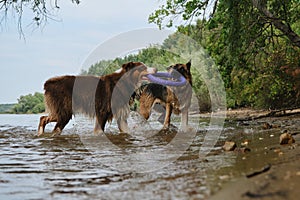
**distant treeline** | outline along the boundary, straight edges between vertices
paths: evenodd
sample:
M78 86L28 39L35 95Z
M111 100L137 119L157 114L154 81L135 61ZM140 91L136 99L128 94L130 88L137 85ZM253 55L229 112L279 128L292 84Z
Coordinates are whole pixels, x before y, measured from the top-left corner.
M43 94L37 92L33 94L23 95L18 98L18 103L13 105L12 106L8 112L10 113L19 114L33 114L40 113L45 111L44 98Z
M12 111L13 107L17 104L0 104L0 113L12 113Z

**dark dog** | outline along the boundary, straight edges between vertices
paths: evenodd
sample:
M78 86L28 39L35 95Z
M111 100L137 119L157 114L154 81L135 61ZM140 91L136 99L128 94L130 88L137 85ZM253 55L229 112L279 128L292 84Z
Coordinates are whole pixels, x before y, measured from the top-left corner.
M103 132L107 121L111 121L114 117L117 121L120 132L124 132L128 131L127 118L129 111L129 107L128 103L131 95L137 86L142 77L150 73L155 73L157 69L146 67L143 63L137 62L132 62L122 65L122 68L114 73L100 77L92 76L67 76L55 77L48 80L44 83L45 95L44 93L45 102L49 115L47 116L41 116L38 128L38 135L43 135L46 124L50 122L56 122L56 124L53 131L54 135L59 134L75 113L83 113L91 117L96 117L94 132L99 133Z
M178 115L178 114L182 113L181 124L181 128L184 129L188 126L188 110L190 106L191 102L192 94L192 77L190 71L191 63L190 61L185 64L176 64L169 67L166 69L174 76L184 76L187 81L184 86L174 87L159 85L161 84L152 83L141 86L137 92L133 95L136 99L140 101L140 114L147 120L150 116L152 108L162 114L159 119L160 122L163 123L165 129L169 128L170 124L170 120L172 112ZM159 106L155 104L161 104Z

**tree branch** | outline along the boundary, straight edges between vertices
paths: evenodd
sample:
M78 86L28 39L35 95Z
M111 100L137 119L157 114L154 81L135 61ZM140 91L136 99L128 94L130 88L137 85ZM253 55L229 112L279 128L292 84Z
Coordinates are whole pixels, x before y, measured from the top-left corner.
M252 0L252 3L254 7L255 7L271 21L271 23L285 35L287 36L292 43L296 46L300 48L300 36L295 33L288 24L285 24L281 19L277 17L267 9L265 0Z
M24 37L23 30L23 20L22 18L24 10L31 10L31 14L33 15L33 21L36 26L39 27L46 22L47 22L47 19L54 19L51 10L47 10L50 5L48 5L46 0L0 0L0 25L1 27L3 21L8 18L8 13L12 12L13 16L17 16L17 27L20 34L20 36ZM59 9L58 2L58 0L54 0L54 9ZM72 3L79 4L81 0L71 0Z

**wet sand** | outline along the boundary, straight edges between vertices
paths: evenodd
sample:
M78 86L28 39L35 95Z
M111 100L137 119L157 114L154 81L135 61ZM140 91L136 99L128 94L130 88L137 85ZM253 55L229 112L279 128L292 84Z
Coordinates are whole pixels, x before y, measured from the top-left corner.
M293 200L299 199L300 191L300 152L299 148L300 136L300 115L296 114L300 110L289 111L290 116L276 117L261 117L269 113L269 111L238 110L240 111L232 111L228 113L228 120L234 122L242 124L243 128L255 123L257 127L254 131L260 130L259 137L249 142L249 148L254 150L248 153L239 155L234 166L227 170L220 170L222 175L219 177L227 177L228 173L239 172L239 175L228 178L228 182L222 184L221 189L213 194L209 199L213 200L226 199L234 199L238 200L243 199L247 200L254 199L263 199L267 200L282 199L288 199ZM285 131L290 132L295 140L294 144L279 145L279 135ZM231 140L239 141L236 134ZM243 120L247 118L260 118L255 120ZM265 126L266 123L274 127ZM243 135L243 130L240 134Z

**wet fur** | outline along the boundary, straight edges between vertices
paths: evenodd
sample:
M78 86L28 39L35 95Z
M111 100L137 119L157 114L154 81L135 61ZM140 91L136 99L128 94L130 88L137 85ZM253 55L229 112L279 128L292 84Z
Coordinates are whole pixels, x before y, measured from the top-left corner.
M177 115L182 113L181 124L181 128L184 129L188 126L188 110L191 104L192 90L192 77L190 72L191 62L184 64L178 64L170 66L167 70L172 73L176 76L180 73L182 75L186 78L187 82L184 86L177 87L165 86L158 84L152 83L141 86L139 89L133 96L140 101L140 113L146 120L150 117L152 108L153 109L163 114L159 117L159 121L164 124L164 129L169 128L171 116L172 112Z
M130 96L132 88L135 88L141 77L142 76L147 74L149 69L143 63L135 62L123 64L121 69L118 73L114 73L107 75L98 77L94 76L63 76L51 78L45 82L44 87L45 92L44 94L46 107L49 114L41 117L38 129L38 135L43 135L45 127L49 122L56 122L56 124L53 131L54 135L60 134L66 125L75 113L82 113L91 117L96 117L94 133L103 133L106 122L116 118L120 131L126 132L128 128L126 119L129 112L128 97L126 101L126 96ZM124 82L115 87L117 83L123 75L128 76L130 81ZM117 101L112 100L113 90L117 96L113 98ZM110 105L115 103L113 107Z

